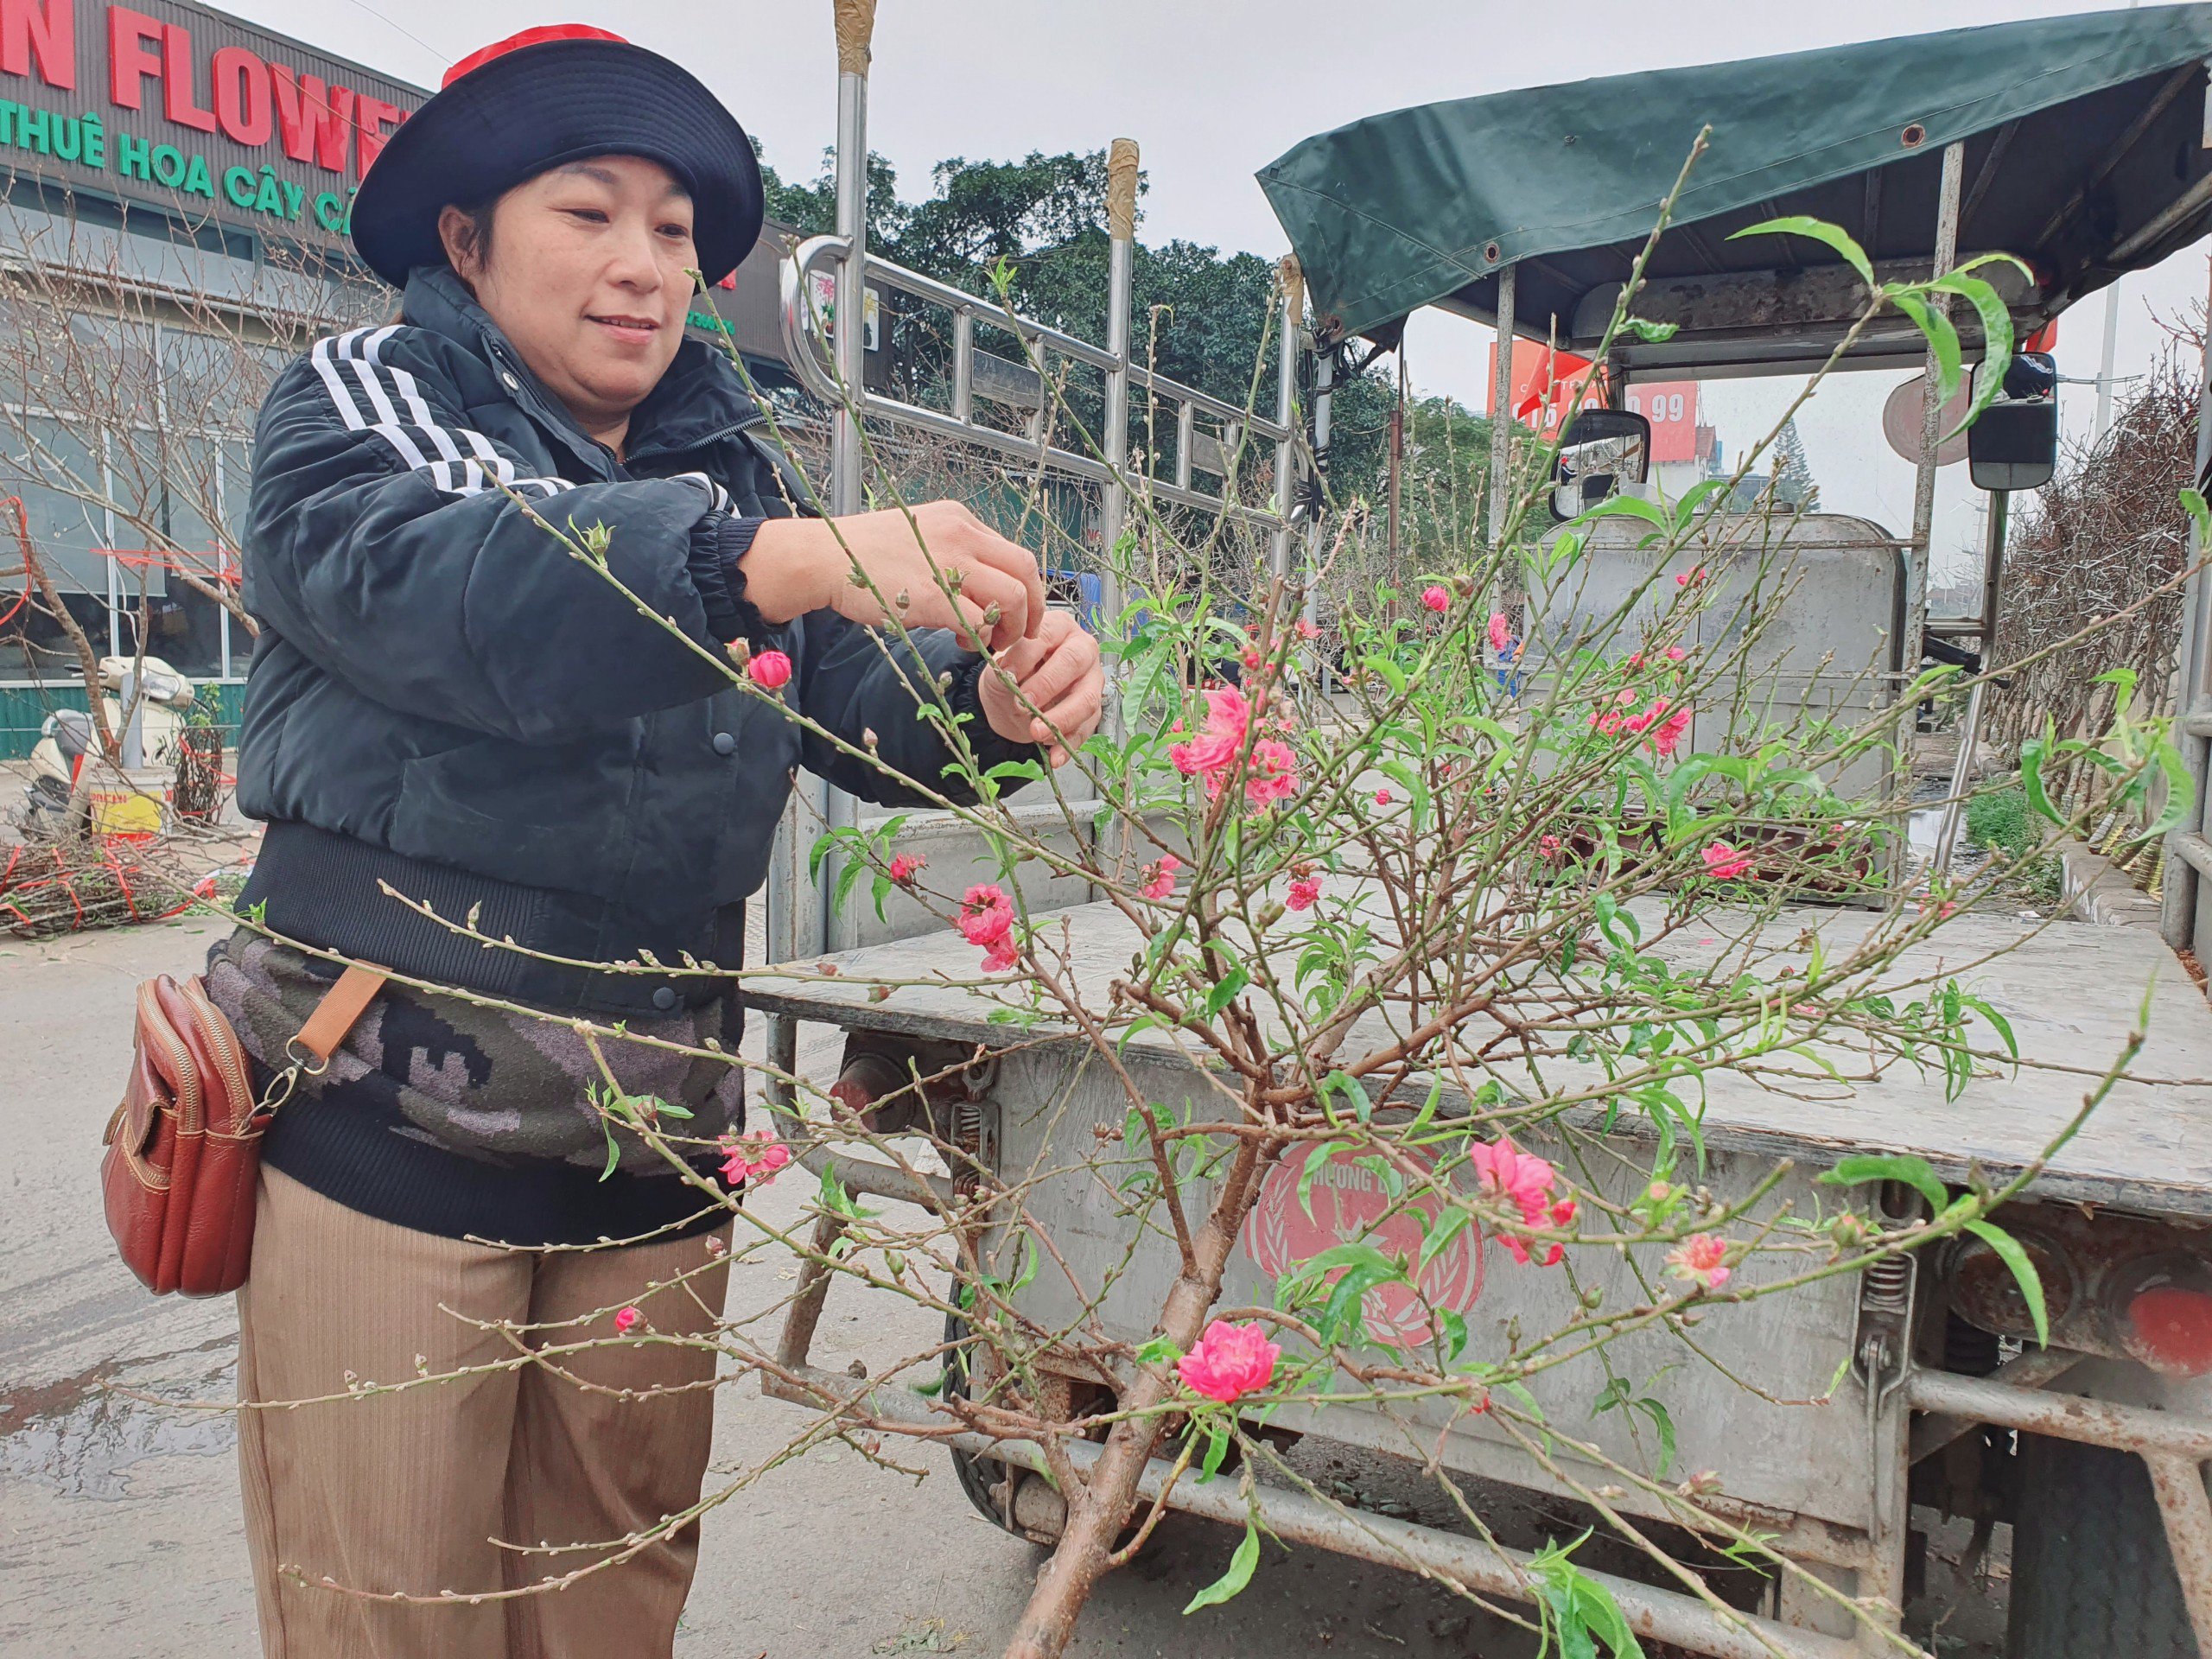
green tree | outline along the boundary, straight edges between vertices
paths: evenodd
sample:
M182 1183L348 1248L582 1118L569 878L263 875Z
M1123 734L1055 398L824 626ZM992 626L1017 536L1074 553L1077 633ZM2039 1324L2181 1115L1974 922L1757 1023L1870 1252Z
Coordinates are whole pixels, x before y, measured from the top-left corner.
M994 274L1003 273L1016 309L1088 340L1103 340L1107 314L1106 151L1099 149L997 162L950 158L931 169L931 194L918 202L900 200L892 163L872 153L869 163L870 247L890 260L982 296L995 296ZM1131 270L1135 349L1164 374L1240 407L1252 396L1257 365L1261 408L1274 407L1270 324L1276 283L1272 261L1179 238L1154 247L1138 241ZM1363 498L1380 503L1385 486L1391 387L1380 372L1339 379L1334 391L1331 487L1339 503ZM1414 416L1414 429L1437 431L1437 453L1412 486L1424 535L1449 514L1472 511L1482 493L1444 474L1486 466L1488 421L1447 400L1428 399ZM949 343L930 308L894 308L892 322L899 374L910 389L925 389L947 371ZM825 151L822 172L810 183L788 183L763 164L769 215L810 235L835 228L834 156ZM1096 397L1075 384L1068 398L1086 423L1096 420ZM1135 401L1133 441L1143 442L1143 409ZM1011 343L992 339L985 348L1010 353Z

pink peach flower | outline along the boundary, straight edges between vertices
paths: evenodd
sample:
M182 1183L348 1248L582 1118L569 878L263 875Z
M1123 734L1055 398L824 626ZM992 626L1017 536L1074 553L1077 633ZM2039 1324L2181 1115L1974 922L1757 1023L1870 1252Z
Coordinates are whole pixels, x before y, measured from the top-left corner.
M983 965L985 971L1000 972L1014 968L1018 958L1014 936L1014 914L1011 900L996 885L979 885L969 888L955 925L969 943L985 948Z
M1387 787L1376 791L1374 797L1375 804L1379 807L1389 807L1392 803L1393 798L1392 793Z
M1310 643L1319 639L1320 632L1319 626L1310 620L1300 618L1294 625L1294 631L1299 639Z
M1296 792L1295 755L1287 744L1274 738L1262 738L1254 744L1251 771L1245 785L1248 798L1254 806L1264 806L1289 798Z
M970 944L990 947L1010 936L1014 922L1012 901L995 884L971 886L966 893L956 925Z
M1291 880L1286 902L1288 909L1294 912L1302 912L1309 908L1317 901L1320 893L1320 884L1318 878L1302 878Z
M1450 607L1451 599L1449 592L1441 585L1430 585L1421 594L1421 602L1431 612L1440 613L1446 612Z
M1547 1160L1519 1152L1506 1136L1491 1144L1474 1143L1470 1148L1469 1161L1478 1173L1481 1192L1487 1197L1504 1197L1515 1205L1525 1227L1566 1224L1559 1219L1552 1192L1557 1173ZM1500 1242L1516 1262L1526 1266L1533 1260L1529 1243L1511 1232L1499 1233ZM1563 1248L1554 1243L1548 1247L1540 1265L1554 1266L1563 1256ZM1562 1200L1570 1220L1573 1212L1572 1202Z
M926 856L917 854L899 854L892 860L888 870L889 878L895 883L903 886L912 883L927 862Z
M1667 648L1664 653L1667 659L1673 662L1679 662L1685 659L1687 653L1683 647L1671 646Z
M618 1311L613 1318L613 1325L618 1335L626 1335L641 1323L643 1316L635 1306L627 1306Z
M1184 775L1205 777L1210 798L1218 794L1223 776L1234 764L1247 738L1251 718L1251 706L1242 692L1233 688L1213 688L1204 692L1208 706L1205 733L1189 742L1170 746L1170 762Z
M1724 841L1716 840L1702 850L1701 856L1709 874L1716 879L1727 880L1743 875L1751 868L1752 860L1749 853L1738 849Z
M1264 1389L1271 1382L1281 1348L1268 1339L1257 1321L1237 1326L1217 1319L1209 1325L1198 1344L1177 1363L1178 1376L1193 1392L1223 1403L1231 1402L1244 1395Z
M1693 1235L1666 1255L1670 1274L1700 1285L1708 1290L1719 1290L1732 1275L1725 1262L1729 1243L1723 1237L1703 1233Z
M1506 652L1510 637L1507 618L1502 611L1491 614L1488 624L1488 638L1494 650L1502 655Z
M747 674L754 683L766 690L777 690L787 684L792 677L792 664L789 656L780 650L768 650L753 655L747 663Z
M1694 582L1702 582L1707 575L1707 567L1700 566L1690 571L1678 574L1675 578L1677 587L1687 586Z
M765 1185L791 1162L791 1148L771 1131L760 1131L744 1135L725 1135L718 1144L726 1155L721 1168L724 1181L732 1186Z
M1555 860L1560 856L1566 846L1560 836L1554 834L1547 833L1540 836L1537 848L1538 856L1547 861Z
M1181 868L1181 861L1171 853L1145 868L1143 884L1140 890L1142 896L1147 899L1160 900L1167 899L1173 892L1175 873Z
M1650 740L1653 747L1661 757L1670 756L1690 726L1693 716L1690 709L1683 709L1671 715L1653 734Z

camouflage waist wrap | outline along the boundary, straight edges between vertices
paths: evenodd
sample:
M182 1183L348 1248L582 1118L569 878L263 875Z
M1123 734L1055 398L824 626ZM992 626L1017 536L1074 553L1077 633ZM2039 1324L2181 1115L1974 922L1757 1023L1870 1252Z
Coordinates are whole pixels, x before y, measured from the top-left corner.
M563 1016L537 1017L388 983L349 1033L321 1077L300 1079L301 1097L365 1096L389 1101L412 1130L450 1150L496 1164L537 1159L603 1168L612 1132L623 1168L639 1174L674 1173L664 1157L601 1113L590 1096L604 1090L604 1077L582 1034ZM232 1023L247 1051L265 1065L283 1064L283 1050L335 977L329 965L242 929L211 950L206 977L210 998ZM624 1095L680 1107L692 1115L660 1114L659 1127L678 1154L693 1159L743 1122L742 1071L734 1065L601 1035L598 1048ZM735 1006L727 998L664 1018L628 1020L624 1028L634 1035L699 1048L739 1028Z

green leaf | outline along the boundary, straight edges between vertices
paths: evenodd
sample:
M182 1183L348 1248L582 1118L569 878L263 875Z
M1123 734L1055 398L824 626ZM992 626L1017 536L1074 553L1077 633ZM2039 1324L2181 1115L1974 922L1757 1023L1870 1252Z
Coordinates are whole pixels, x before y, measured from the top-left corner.
M1227 1572L1222 1577L1198 1592L1183 1611L1185 1616L1204 1607L1223 1604L1234 1598L1247 1586L1259 1561L1259 1535L1255 1523L1248 1516L1244 1537L1236 1549Z
M2212 539L2212 505L2208 505L2205 497L2195 489L2183 488L2178 493L2180 502L2192 521L2200 545Z
M1910 1185L1928 1198L1934 1212L1940 1215L1949 1204L1948 1192L1927 1161L1916 1156L1890 1154L1862 1154L1846 1158L1818 1179L1823 1185L1852 1185L1892 1179Z
M1199 1482L1203 1484L1217 1476L1234 1440L1234 1435L1229 1424L1224 1421L1215 1420L1207 1422L1204 1427L1209 1438L1200 1469Z
M2042 767L2055 747L2055 728L2050 716L2047 715L2044 732L2041 736L2026 739L2019 745L2018 760L2023 788L2032 809L2053 824L2063 823L2064 818L2050 800L2042 779Z
M1929 304L1910 292L1897 290L1888 293L1891 301L1914 321L1927 339L1938 368L1937 404L1946 402L1956 392L1962 376L1962 353L1957 333L1943 308Z
M1662 531L1673 529L1673 522L1666 512L1656 504L1631 496L1616 494L1609 496L1579 514L1574 521L1578 524L1602 518L1631 516L1643 519Z
M2165 802L2156 821L2145 831L2147 836L2161 836L2177 828L2189 819L2195 802L2195 783L2179 751L2171 743L2160 742L2154 751L2156 761L2166 784Z
M1397 1262L1366 1263L1348 1269L1334 1286L1324 1310L1316 1322L1325 1338L1332 1339L1339 1331L1364 1331L1362 1306L1366 1294L1379 1285L1401 1280L1404 1271Z
M1361 658L1363 667L1383 678L1390 686L1395 695L1402 696L1407 690L1408 680L1406 674L1395 662L1384 656L1371 654Z
M2048 1320L2044 1293L2037 1271L2022 1247L2012 1236L1989 1222L1977 1220L1966 1223L1966 1229L1986 1242L2011 1269L2030 1309L2039 1345L2049 1346Z
M1311 1198L1311 1188L1315 1179L1330 1161L1339 1148L1338 1145L1325 1143L1308 1154L1300 1170L1296 1194L1301 1209L1308 1221L1313 1220Z
M1667 1478L1677 1450L1676 1432L1666 1407L1656 1398L1645 1396L1633 1402L1651 1419L1660 1443L1660 1459L1655 1472L1656 1478L1662 1482Z
M2020 1055L2014 1033L2008 1020L1984 998L1970 995L1961 995L1962 1004L1979 1014L1995 1029L2006 1046L2012 1059L2017 1062Z
M1659 343L1670 340L1678 332L1679 325L1668 322L1659 322L1631 315L1624 319L1624 327L1646 343Z
M1471 1213L1463 1208L1454 1207L1441 1217L1431 1229L1420 1251L1415 1269L1416 1274L1425 1272L1434 1259L1471 1222Z
M1993 286L1984 280L1955 270L1931 285L1934 289L1961 294L1974 305L1981 322L1986 345L1984 359L1977 375L1974 397L1961 421L1938 440L1944 441L1973 424L2000 391L2005 370L2013 354L2013 327L2009 310Z
M1673 528L1677 531L1686 530L1704 502L1728 487L1730 480L1725 478L1707 480L1691 486L1675 503Z
M1244 967L1238 965L1231 969L1211 990L1204 1005L1204 1014L1210 1018L1218 1015L1249 982L1249 975Z
M1872 266L1863 249L1849 234L1835 225L1805 215L1789 215L1762 221L1732 234L1731 240L1763 233L1795 234L1821 242L1842 256L1872 289L1876 286Z

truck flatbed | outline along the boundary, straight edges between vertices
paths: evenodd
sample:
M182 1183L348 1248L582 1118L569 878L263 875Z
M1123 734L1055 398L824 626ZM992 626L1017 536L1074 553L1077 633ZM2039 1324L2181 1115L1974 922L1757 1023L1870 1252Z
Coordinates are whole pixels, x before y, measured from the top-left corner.
M1702 1117L1707 1144L1825 1166L1854 1153L1891 1152L1921 1156L1947 1179L1963 1180L1973 1170L2001 1182L2037 1159L2122 1052L2147 989L2150 1012L2143 1051L2079 1134L2055 1156L2031 1189L2040 1198L2212 1222L2212 1010L2177 957L2150 930L1967 914L1945 924L1932 939L1904 953L1879 978L1910 999L1953 975L2009 1020L2024 1063L2016 1069L1986 1068L1949 1100L1939 1070L1895 1061L1875 1080L1777 1091L1734 1072L1713 1076ZM950 930L827 957L837 972L757 973L747 978L741 999L757 1010L857 1029L992 1046L1084 1040L1052 1020L1025 1028L989 1020L994 1001L972 988L978 952ZM1113 906L1096 902L1038 918L1071 954L1077 978L1102 1004L1105 983L1127 969L1139 936ZM1869 912L1809 907L1786 911L1761 928L1761 941L1777 945L1815 928L1833 957L1879 920ZM1710 928L1689 927L1662 954L1680 957L1726 944L1726 918L1716 915ZM1972 1039L1977 1048L1999 1049L1997 1033L1977 1021ZM868 995L874 981L901 982L880 1002ZM1149 1031L1136 1041L1158 1049L1173 1039ZM1578 1108L1567 1121L1596 1123L1596 1110ZM1615 1130L1634 1130L1626 1114Z

